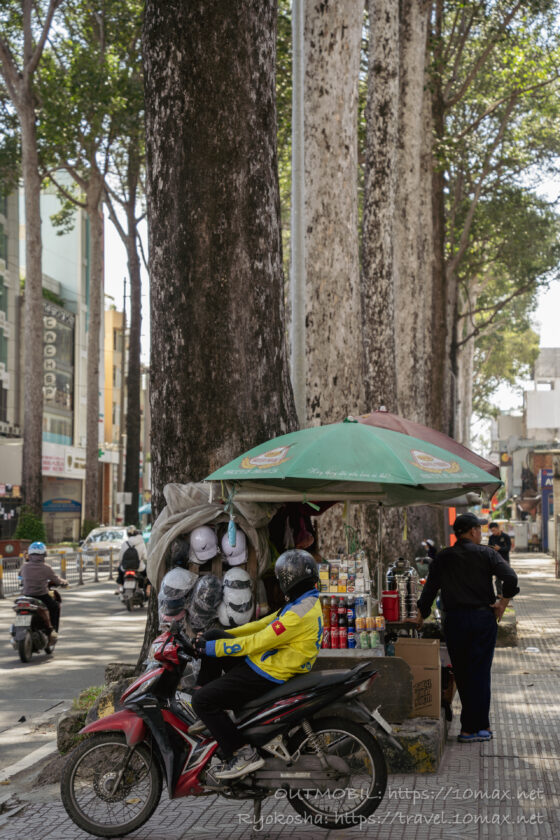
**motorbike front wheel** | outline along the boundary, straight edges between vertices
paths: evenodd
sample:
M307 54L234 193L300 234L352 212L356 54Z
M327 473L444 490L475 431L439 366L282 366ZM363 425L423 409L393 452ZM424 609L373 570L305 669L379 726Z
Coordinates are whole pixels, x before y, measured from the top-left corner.
M338 775L326 789L324 785L314 790L312 783L308 788L301 788L288 791L289 802L296 812L309 820L311 824L325 828L343 829L361 825L377 809L385 792L387 780L387 768L383 753L376 739L362 726L352 721L332 717L311 721L312 736L299 729L289 744L289 749L292 754L298 749L301 757L322 755L330 765L338 770ZM293 768L297 771L297 761Z
M18 645L18 651L20 658L21 662L27 663L31 661L33 650L33 641L32 636L30 631L26 631L24 638L19 640Z
M115 783L127 757L129 749L122 733L108 732L91 736L76 747L69 756L63 770L61 785L61 797L66 810L73 822L85 831L100 837L120 837L133 831L143 825L152 815L160 799L162 788L162 776L158 762L144 743L136 747L115 790Z

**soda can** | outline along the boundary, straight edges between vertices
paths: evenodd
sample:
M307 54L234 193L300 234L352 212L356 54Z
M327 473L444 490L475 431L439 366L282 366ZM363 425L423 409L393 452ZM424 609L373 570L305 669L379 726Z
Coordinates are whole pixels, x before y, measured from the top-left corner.
M370 631L375 629L376 627L376 618L372 616L367 616L366 619L366 630Z
M355 626L357 633L366 629L366 625L365 618L361 616L357 616L355 622Z
M339 630L338 626L331 626L331 649L335 649L339 647Z
M385 620L384 616L376 616L376 629L379 630L384 630L385 628Z
M352 649L356 648L356 635L354 631L350 630L348 630L348 635L347 639L348 649Z
M327 627L324 627L323 632L322 648L331 648L331 628Z
M370 630L369 633L370 646L372 649L376 647L380 644L380 640L378 631L376 630Z
M344 627L339 627L338 647L341 649L346 649L347 647L348 632L346 627L342 626Z
M370 646L370 642L368 634L365 630L359 633L359 647L362 649L368 649Z

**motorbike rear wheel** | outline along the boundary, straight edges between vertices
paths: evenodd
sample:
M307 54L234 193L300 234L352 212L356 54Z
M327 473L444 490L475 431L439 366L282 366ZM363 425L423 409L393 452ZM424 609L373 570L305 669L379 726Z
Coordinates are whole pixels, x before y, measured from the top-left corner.
M73 822L85 831L100 837L120 837L139 828L150 818L160 799L162 788L162 776L159 764L146 744L137 745L117 789L113 793L113 787L128 752L125 736L114 731L92 735L76 747L69 756L63 770L61 782L61 796L64 807Z
M27 663L31 661L33 650L33 641L32 636L29 630L25 634L23 639L19 640L18 645L18 651L20 658L21 662Z
M290 753L299 750L301 755L317 755L317 745L327 760L333 757L338 765L342 759L347 770L334 780L329 790L319 789L314 790L311 782L309 788L289 790L288 800L295 811L316 826L342 829L361 825L377 809L385 792L387 780L387 769L384 755L376 739L362 726L352 721L333 717L310 721L314 736L307 735L302 729L298 731L288 745ZM297 772L297 762L294 768Z
M125 599L125 603L127 611L132 612L133 602L132 604L133 599L129 597Z

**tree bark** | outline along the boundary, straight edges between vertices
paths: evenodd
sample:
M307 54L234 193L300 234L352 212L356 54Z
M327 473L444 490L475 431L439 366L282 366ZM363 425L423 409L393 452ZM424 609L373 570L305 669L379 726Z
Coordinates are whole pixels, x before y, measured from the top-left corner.
M420 259L421 193L421 159L422 149L424 72L428 15L425 0L400 0L400 123L397 173L397 207L395 230L396 282L395 330L398 338L396 348L398 408L404 417L423 423L426 419L425 322L425 279Z
M363 0L310 0L306 3L305 22L305 96L306 268L307 420L313 426L343 419L347 415L361 412L365 406L364 402L358 236L357 149L358 86L361 36L363 21Z
M93 165L87 182L86 197L87 211L90 233L90 262L87 359L87 403L86 450L85 519L100 521L99 508L99 418L100 410L99 375L100 340L104 266L103 257L104 237L102 208L103 202L103 178Z
M276 10L275 0L216 0L192 3L147 1L143 39L146 92L152 355L151 372L153 507L157 515L163 504L162 489L167 482L198 480L246 449L273 436L293 430L297 424L288 372L284 333L282 265L276 147L275 66Z
M23 501L37 517L42 518L42 447L43 403L43 314L42 283L42 247L40 205L41 182L39 171L35 114L32 94L29 90L23 93L19 113L22 142L22 169L24 188L26 240L26 278L24 308L24 331L25 339L24 370L24 417L22 465L22 479Z
M361 283L366 409L375 410L383 405L392 413L397 410L394 288L395 284L393 240L395 210L399 85L399 25L398 4L391 0L369 0L369 59L368 94L366 112L366 151L364 177L364 196L362 242L362 264Z

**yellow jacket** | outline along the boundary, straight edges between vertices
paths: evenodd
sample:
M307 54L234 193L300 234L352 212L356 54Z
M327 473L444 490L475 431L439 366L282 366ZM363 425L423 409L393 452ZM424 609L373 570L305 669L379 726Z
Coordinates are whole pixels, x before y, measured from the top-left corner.
M219 657L228 656L244 657L246 662L254 671L273 682L281 684L293 676L310 672L322 643L323 629L323 619L318 590L312 589L288 604L276 613L227 631L233 639L222 639L206 642L206 655Z

